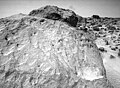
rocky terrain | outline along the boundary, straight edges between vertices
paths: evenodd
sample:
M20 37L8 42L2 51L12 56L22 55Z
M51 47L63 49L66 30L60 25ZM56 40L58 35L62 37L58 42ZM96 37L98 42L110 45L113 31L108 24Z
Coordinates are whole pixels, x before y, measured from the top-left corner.
M119 46L120 46L120 18L104 18L94 15L89 18L84 18L76 14L72 11L67 9L58 8L57 6L46 6L32 11L28 15L20 13L12 16L0 19L0 88L119 88L119 72L120 50Z
M119 77L120 71L120 63L119 65L120 61L120 18L113 18L103 17L105 18L101 17L97 18L97 19L93 17L89 18L85 18L87 19L86 23L86 27L91 31L93 31L97 38L95 41L97 46L98 46L99 49L102 56L102 58L104 62L104 66L105 66L108 78L110 81L115 87L115 88L119 88L120 86L120 75Z

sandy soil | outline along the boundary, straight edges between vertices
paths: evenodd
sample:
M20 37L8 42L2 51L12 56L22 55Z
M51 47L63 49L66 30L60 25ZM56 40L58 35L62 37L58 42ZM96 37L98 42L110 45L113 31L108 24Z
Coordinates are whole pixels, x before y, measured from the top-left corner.
M101 53L103 60L104 65L106 70L107 77L108 79L115 88L120 88L120 59L117 55L118 51L115 51L111 50L111 48L109 46L105 45L104 41L103 41L99 39L96 43L99 49L99 47L104 47L105 50L107 50L107 52L101 52ZM110 55L116 56L114 57L116 58L110 59Z
M105 66L106 70L107 77L108 79L115 88L120 88L120 72L119 72L113 68L113 67L108 64L103 65Z

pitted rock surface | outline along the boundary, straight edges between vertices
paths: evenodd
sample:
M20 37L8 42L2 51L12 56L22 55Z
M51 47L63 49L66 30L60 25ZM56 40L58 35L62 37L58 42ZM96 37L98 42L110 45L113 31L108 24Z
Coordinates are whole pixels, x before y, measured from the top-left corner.
M92 36L90 32L85 32L81 30L76 30L77 28L69 26L68 24L59 20L47 19L47 18L32 16L31 15L27 16L19 14L20 15L16 15L10 19L9 17L0 19L0 88L113 88L112 86L107 79L105 69L98 49L94 42L94 36Z
M44 7L31 11L29 14L29 16L34 16L41 17L54 20L60 20L64 22L66 22L71 26L72 26L76 27L78 22L82 20L82 17L77 15L71 10L67 9L59 8L56 6L48 6L50 5Z

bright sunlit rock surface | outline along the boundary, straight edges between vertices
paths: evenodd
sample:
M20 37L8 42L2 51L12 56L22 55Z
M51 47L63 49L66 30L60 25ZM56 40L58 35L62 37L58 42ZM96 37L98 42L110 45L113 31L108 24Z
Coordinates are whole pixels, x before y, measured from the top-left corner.
M94 36L93 32L89 31L82 30L77 27L78 23L80 23L83 18L75 14L73 11L69 10L62 9L55 6L47 6L45 7L41 7L43 8L37 10L33 10L29 15L21 14L15 15L10 17L2 18L0 20L0 88L113 88L113 87L109 81L106 76L106 71L104 67L102 57L98 48L95 42L96 37Z

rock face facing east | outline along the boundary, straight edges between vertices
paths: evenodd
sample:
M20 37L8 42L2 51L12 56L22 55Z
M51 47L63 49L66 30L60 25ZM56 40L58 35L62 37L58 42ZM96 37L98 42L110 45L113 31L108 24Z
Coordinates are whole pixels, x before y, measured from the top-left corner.
M75 13L69 10L61 9L57 7L51 6L47 6L45 7L41 7L43 8L37 10L33 10L29 15L20 14L5 18L0 19L0 88L113 88L107 79L106 76L105 68L104 68L100 53L95 43L94 44L95 36L93 36L91 32L86 32L75 27L76 26L78 21L76 16ZM67 20L68 21L63 21L63 20Z

